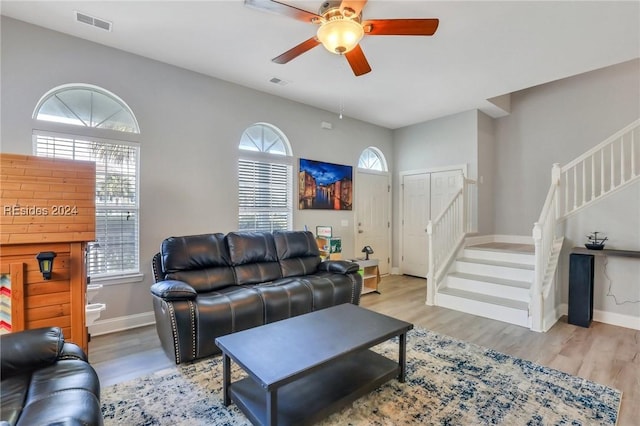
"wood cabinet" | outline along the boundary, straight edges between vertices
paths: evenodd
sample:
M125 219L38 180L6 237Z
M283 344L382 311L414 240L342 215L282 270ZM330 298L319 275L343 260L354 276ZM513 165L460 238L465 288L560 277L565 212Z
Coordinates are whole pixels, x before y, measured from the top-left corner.
M378 287L380 280L380 276L378 263L378 259L374 259L364 260L356 259L352 262L358 263L360 267L360 272L363 277L363 281L362 292L361 294L365 294L373 292L380 293Z
M0 158L0 179L2 186L0 220L0 262L11 300L11 314L5 330L16 331L56 325L61 328L66 339L79 345L86 353L88 349L88 339L85 318L86 292L86 276L85 253L87 242L95 240L95 163L1 153ZM51 279L46 280L40 272L36 255L44 251L56 252ZM10 265L8 275L5 265Z

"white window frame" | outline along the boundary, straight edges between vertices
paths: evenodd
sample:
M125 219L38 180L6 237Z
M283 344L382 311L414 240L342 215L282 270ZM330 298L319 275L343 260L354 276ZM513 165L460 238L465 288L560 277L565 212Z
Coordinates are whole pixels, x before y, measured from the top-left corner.
M37 103L32 115L33 131L33 153L36 153L37 136L55 137L104 143L111 143L121 145L128 145L136 148L136 189L135 206L137 218L137 224L134 237L136 246L137 270L117 271L110 273L91 276L92 283L99 283L105 285L113 285L126 284L143 281L144 275L140 270L141 262L140 251L141 247L140 234L141 221L140 210L140 167L141 147L139 142L140 138L140 129L134 113L124 100L113 93L98 86L80 83L74 83L56 86L43 95ZM83 126L76 124L65 123L64 120L57 121L41 120L37 119L41 106L53 95L69 89L84 89L96 91L115 100L132 117L135 127L132 132L117 130Z
M358 168L361 170L366 170L382 172L388 172L388 168L386 159L383 153L377 147L370 146L363 150L358 160ZM373 153L378 159L382 169L377 169L366 167L360 167L361 161L364 155L369 152Z
M246 208L240 205L240 161L246 161L282 165L287 167L287 205L285 209L272 211L284 211L287 215L287 224L286 229L289 230L293 229L293 165L294 161L290 143L282 131L276 127L268 123L255 123L247 128L245 132L253 126L263 126L270 127L273 131L279 135L280 139L284 145L286 153L285 155L243 149L239 145L238 173L238 229L241 229L240 222L240 218L243 212L248 212L265 211L262 209L258 209L250 207Z
M139 188L140 180L140 144L133 142L115 140L86 136L45 131L33 129L33 153L37 156L38 137L60 139L79 141L94 142L107 145L123 145L132 147L136 150L135 169L135 183L136 193L134 205L128 205L122 208L111 206L102 206L96 205L96 216L98 211L121 210L126 207L129 210L134 211L137 219L134 238L136 242L136 247L135 254L137 263L136 268L128 270L122 270L100 274L92 274L88 269L87 273L91 276L92 283L115 284L140 281L144 278L140 271L140 203L139 196L140 192Z

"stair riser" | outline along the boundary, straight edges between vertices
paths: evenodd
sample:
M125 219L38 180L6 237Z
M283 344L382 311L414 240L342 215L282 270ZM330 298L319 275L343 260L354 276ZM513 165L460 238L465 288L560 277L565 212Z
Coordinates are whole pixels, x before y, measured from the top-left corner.
M522 281L529 282L533 282L534 276L534 271L516 268L505 267L503 266L489 265L477 263L456 261L455 266L455 270L459 272L478 275L489 276L493 276L501 278Z
M531 254L508 252L485 250L481 250L466 248L464 251L463 257L475 259L491 260L532 265L535 265L535 256Z
M528 327L528 312L524 310L520 310L462 298L455 296L441 294L437 294L437 305L447 308L475 315L526 327Z
M483 281L472 280L453 276L448 276L446 282L446 286L452 288L494 296L522 301L529 302L530 298L530 291L526 288L521 288Z

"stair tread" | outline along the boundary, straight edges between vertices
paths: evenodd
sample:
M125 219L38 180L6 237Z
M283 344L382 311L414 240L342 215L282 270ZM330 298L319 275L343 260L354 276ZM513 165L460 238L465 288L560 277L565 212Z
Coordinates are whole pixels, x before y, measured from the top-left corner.
M452 296L475 300L479 302L489 303L492 304L520 310L528 310L528 303L521 301L483 294L445 287L443 287L437 292Z
M507 253L520 254L533 256L536 254L529 250L516 249L496 248L491 247L469 246L464 247L466 250L485 251L503 253Z
M525 281L514 280L490 276L471 274L459 272L453 272L448 275L450 276L470 280L487 282L506 286L529 289L532 283Z
M471 263L475 263L496 266L508 267L512 268L530 270L534 270L535 266L530 264L517 263L511 262L500 261L483 259L477 259L465 257L457 258L457 261Z

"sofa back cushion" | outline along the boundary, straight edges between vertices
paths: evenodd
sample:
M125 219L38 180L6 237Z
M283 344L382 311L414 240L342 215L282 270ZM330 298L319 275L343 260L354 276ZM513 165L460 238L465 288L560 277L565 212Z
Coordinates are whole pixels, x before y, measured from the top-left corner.
M314 274L321 260L319 254L319 250L315 239L312 233L307 231L275 231L273 235L275 241L276 249L283 277L300 276Z
M243 232L231 232L225 237L229 251L231 262L234 268L236 275L236 281L238 285L249 284L254 284L268 282L282 277L280 267L277 256L273 235L268 232Z
M235 284L235 278L228 251L224 239L224 234L220 233L207 234L177 237L171 237L164 240L161 247L162 267L164 274L164 279L183 281L189 284L199 293L223 288Z

